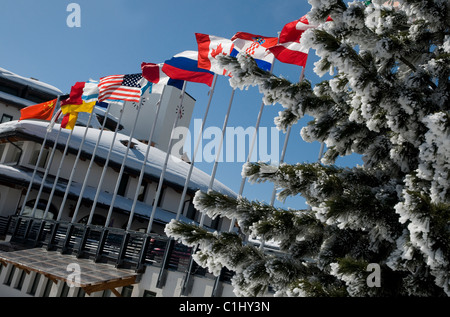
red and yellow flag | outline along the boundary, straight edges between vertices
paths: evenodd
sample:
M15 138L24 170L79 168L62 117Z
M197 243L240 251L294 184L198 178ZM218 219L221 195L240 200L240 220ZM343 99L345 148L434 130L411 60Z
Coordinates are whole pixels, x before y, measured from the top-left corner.
M27 119L39 119L49 121L51 120L52 116L57 100L58 99L55 99L50 101L35 105L34 105L21 109L21 116L19 120L19 121Z

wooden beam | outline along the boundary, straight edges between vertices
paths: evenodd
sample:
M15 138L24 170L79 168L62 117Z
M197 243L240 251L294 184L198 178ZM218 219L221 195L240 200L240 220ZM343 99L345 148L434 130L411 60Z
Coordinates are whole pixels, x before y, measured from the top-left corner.
M136 281L136 277L135 275L124 278L108 281L98 284L89 285L82 287L85 291L85 292L89 294L95 292L102 291L108 289L114 290L115 288L127 286L135 283ZM114 291L113 292L115 295Z
M111 289L111 290L116 297L122 297L122 295L114 288Z

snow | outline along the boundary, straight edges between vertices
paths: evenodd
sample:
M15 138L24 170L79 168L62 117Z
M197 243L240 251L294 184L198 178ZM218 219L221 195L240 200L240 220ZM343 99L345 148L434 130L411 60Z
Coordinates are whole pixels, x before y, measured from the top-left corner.
M23 121L13 121L0 125L0 134L11 132L18 132L44 139L48 123L39 121L25 120ZM189 164L171 155L169 159L165 176L165 181L184 187L186 176L190 167ZM156 148L152 147L146 164L145 173L153 176L159 179L165 159L166 153ZM145 156L147 145L135 139L131 141L137 145L130 150L125 164L129 168L135 170L139 175L142 165L142 160ZM194 167L189 184L190 190L199 190L207 191L210 180L210 175ZM121 143L121 141L129 141L129 136L119 133L118 132L111 155L110 161L121 165L126 151L126 146ZM100 157L106 157L110 148L114 133L110 131L103 131L96 155ZM83 152L92 154L98 139L100 130L96 129L89 129L83 148ZM70 148L77 150L81 143L85 131L85 127L76 126L73 132L70 144ZM217 180L214 183L213 190L232 196L237 196L234 192ZM71 130L62 129L61 133L58 140L58 144L65 145ZM48 140L55 141L59 127L57 123L48 137Z
M63 94L62 91L55 87L46 83L41 82L35 79L28 78L21 76L18 75L7 70L3 68L0 68L0 78L4 78L26 86L30 86L54 95L59 95Z

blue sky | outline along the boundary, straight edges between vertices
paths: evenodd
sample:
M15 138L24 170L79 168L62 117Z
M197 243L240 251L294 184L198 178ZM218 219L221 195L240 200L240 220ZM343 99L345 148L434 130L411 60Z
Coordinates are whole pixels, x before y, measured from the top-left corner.
M160 63L185 50L197 50L195 32L230 38L239 31L275 37L285 24L297 19L306 14L311 7L306 0L244 0L215 1L211 0L169 0L165 1L143 0L82 0L74 1L52 0L0 0L0 55L1 67L23 76L36 78L57 87L67 94L74 83L109 75L139 73L141 62ZM236 91L228 126L246 128L255 124L262 100L257 86L244 91ZM285 159L286 163L316 162L321 144L304 142L299 135L301 129L311 118L305 118L293 128ZM222 127L231 92L228 80L221 75L218 80L206 126ZM240 184L242 162L222 162L218 166L217 179L238 193ZM207 103L209 86L188 82L187 91L197 100L192 119L202 119ZM269 202L273 184L253 184L246 183L243 195L252 200ZM299 80L301 67L282 63L277 61L273 73L295 82ZM70 13L65 10L71 2L81 5L81 28L69 28L65 21ZM281 105L265 106L260 126L269 129L274 126L273 119L281 109ZM318 59L311 50L305 74L306 78L314 83L322 81L313 71L313 63ZM277 201L276 205L298 209L305 207L301 197L287 199L285 206ZM353 158L338 159L337 165L352 165L360 161ZM198 168L210 174L213 163L195 163ZM279 139L280 153L284 140L284 135L280 132ZM193 142L198 135L192 135Z

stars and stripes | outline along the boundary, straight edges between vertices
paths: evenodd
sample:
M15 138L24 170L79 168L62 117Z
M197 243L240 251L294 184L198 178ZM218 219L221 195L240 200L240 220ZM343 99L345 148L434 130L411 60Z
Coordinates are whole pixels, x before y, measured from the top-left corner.
M131 74L129 75L116 75L108 76L101 78L98 86L99 90L99 94L98 101L101 102L107 100L120 100L134 102L139 102L142 93L142 89L145 85L144 81L145 81L141 74Z

